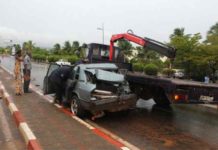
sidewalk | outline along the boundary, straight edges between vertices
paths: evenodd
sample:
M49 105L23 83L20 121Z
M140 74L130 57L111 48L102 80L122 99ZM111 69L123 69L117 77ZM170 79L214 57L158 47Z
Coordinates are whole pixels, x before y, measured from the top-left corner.
M21 135L20 134L12 117L10 112L4 103L2 99L0 99L0 149L5 150L22 150L26 149L26 147Z
M18 108L25 119L30 128L37 138L41 146L45 150L70 150L75 149L75 150L79 149L101 150L101 149L108 150L119 149L108 142L95 134L90 130L75 120L66 115L55 107L46 101L39 95L34 92L32 93L25 94L21 96L15 96L14 91L14 81L13 77L6 72L0 68L0 80L5 87L12 99L15 104Z

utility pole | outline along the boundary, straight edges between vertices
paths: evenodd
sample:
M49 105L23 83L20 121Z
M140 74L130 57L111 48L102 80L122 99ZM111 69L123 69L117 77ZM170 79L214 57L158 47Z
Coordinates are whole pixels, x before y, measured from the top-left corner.
M97 30L101 30L102 32L102 42L104 45L104 23L102 23L102 27L98 27Z

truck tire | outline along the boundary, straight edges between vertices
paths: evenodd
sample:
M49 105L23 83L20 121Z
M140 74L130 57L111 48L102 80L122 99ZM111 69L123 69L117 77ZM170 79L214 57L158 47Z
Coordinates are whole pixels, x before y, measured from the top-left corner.
M157 105L168 106L170 105L170 102L163 89L159 88L155 90L157 91L154 93L153 99Z
M81 105L80 102L79 98L75 95L73 95L71 99L70 108L72 113L73 113L77 116L81 118L84 117L85 117L86 112L85 111Z

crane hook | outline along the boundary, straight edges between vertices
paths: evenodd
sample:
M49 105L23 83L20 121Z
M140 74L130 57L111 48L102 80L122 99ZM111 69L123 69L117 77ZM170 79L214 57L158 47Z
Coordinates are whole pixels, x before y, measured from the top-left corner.
M132 29L129 29L128 28L127 33L131 34L135 34L134 33Z

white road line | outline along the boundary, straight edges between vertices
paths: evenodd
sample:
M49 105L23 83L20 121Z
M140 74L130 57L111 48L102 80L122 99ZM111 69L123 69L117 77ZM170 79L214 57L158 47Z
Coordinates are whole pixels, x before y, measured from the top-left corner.
M84 125L89 129L91 130L95 129L95 128L86 122L76 116L73 116L71 117L80 123Z
M130 150L140 150L139 148L125 140L118 136L112 133L106 129L100 126L88 119L84 120L89 124L90 124L96 128L100 130L107 135L113 139L123 144L125 146L120 148L126 150L132 149Z
M53 104L58 108L62 108L62 106L58 104Z
M125 147L121 147L122 150L131 150L129 148Z

